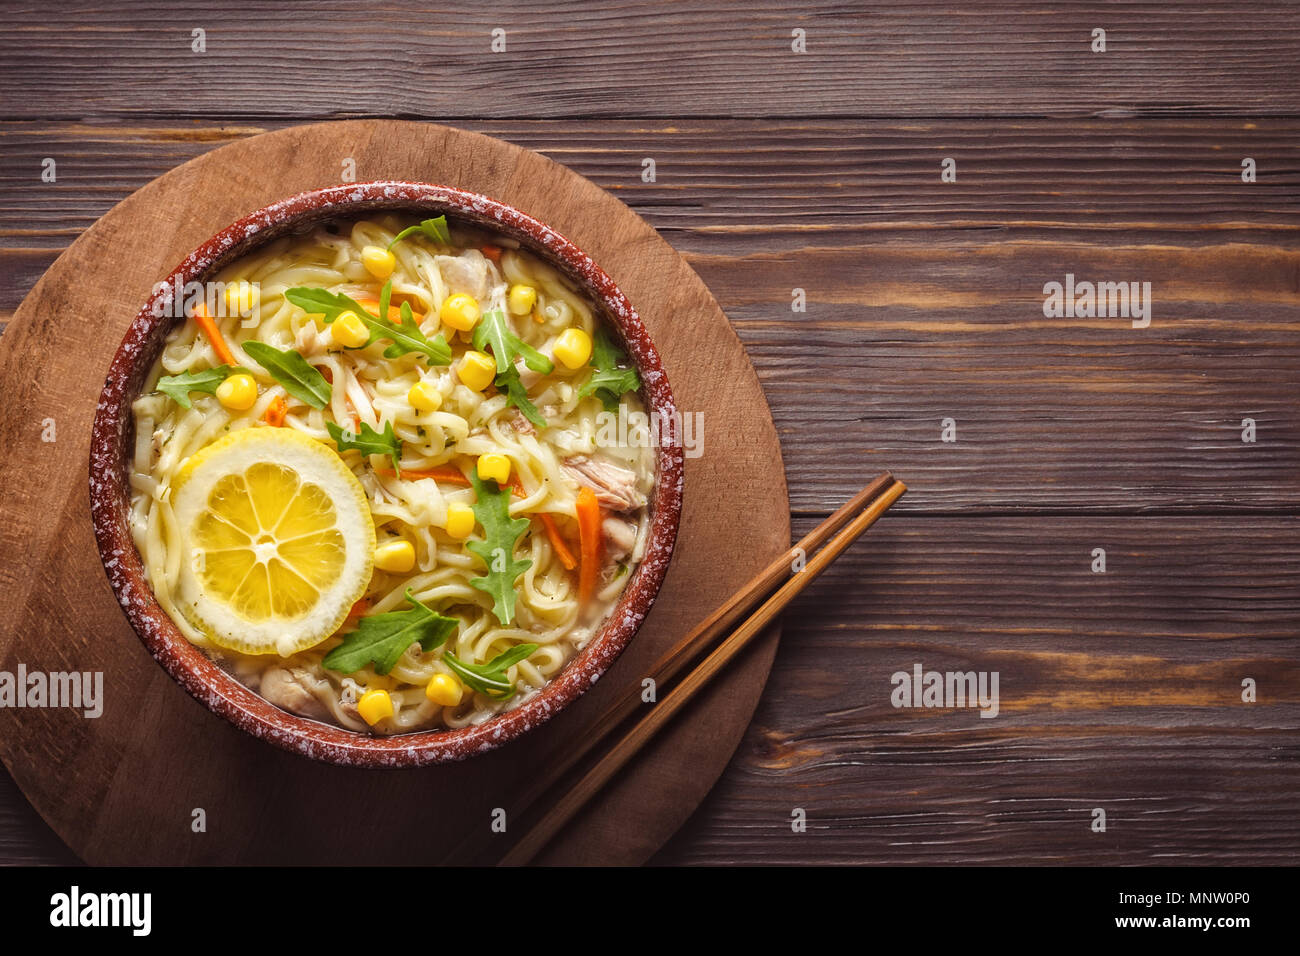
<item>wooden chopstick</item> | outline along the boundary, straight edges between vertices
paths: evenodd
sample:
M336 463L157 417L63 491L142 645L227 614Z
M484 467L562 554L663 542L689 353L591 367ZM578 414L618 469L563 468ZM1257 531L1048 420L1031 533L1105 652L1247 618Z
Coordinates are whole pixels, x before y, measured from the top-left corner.
M806 559L895 481L891 473L886 472L871 482L810 532L771 562L711 614L664 653L651 668L648 675L656 688L666 686L686 667L702 657L718 638L792 573L796 558ZM635 712L644 707L641 697L642 684L640 679L617 696L611 704L564 748L526 788L511 799L511 815L516 819L522 817L530 807L614 732ZM479 830L472 830L459 844L448 859L462 861L472 859L486 842Z
M500 861L500 865L522 865L533 859L568 821L670 720L801 592L906 491L904 483L894 481L810 559L800 573L796 573L660 701L599 760L525 835Z

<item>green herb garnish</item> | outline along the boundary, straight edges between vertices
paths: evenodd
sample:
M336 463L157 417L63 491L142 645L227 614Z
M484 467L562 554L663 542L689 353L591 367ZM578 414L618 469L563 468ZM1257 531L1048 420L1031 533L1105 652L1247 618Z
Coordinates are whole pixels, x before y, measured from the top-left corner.
M360 317L364 311L356 301L341 293L332 293L322 288L295 287L285 290L284 296L290 303L302 309L310 315L323 315L327 324L332 323L337 316L346 311L355 311Z
M217 367L197 372L187 372L172 376L166 376L159 379L155 390L167 395L183 408L188 409L193 407L188 394L193 391L215 394L218 386L231 374L236 371L236 366L222 365Z
M637 369L626 367L631 364L626 353L616 345L603 325L598 325L591 346L591 359L588 364L595 369L582 388L577 390L577 398L585 398L592 394L599 398L606 411L619 411L619 399L629 392L637 392L641 387L641 376L637 374Z
M392 460L394 470L400 473L399 464L402 448L401 441L395 436L392 421L385 423L384 432L377 432L367 423L361 422L359 434L349 429L345 429L333 422L326 422L326 428L340 451L357 450L366 455L378 454L387 456Z
M499 487L495 481L482 481L475 470L471 470L469 477L476 493L476 501L473 508L477 521L484 528L484 540L467 542L466 547L480 557L488 566L487 575L469 580L472 586L490 595L494 600L493 612L503 626L513 621L516 598L514 584L518 577L532 565L531 559L516 560L514 556L515 546L531 524L527 518L509 518L510 492Z
M413 234L420 233L435 242L444 245L450 245L451 239L445 215L425 220L414 226L408 227L397 234L387 248L390 252L394 245Z
M322 409L329 403L332 393L331 386L318 371L307 362L300 353L291 349L282 351L260 341L245 341L242 345L243 350L259 364L293 397L317 409Z
M589 364L596 370L586 384L579 389L578 398L594 394L601 400L606 411L617 411L622 395L628 392L640 390L641 384L636 368L627 367L630 363L625 353L617 346L604 328L598 325L593 342L593 352Z
M495 359L498 373L503 373L514 367L516 359L522 357L527 367L541 374L550 374L554 369L554 363L536 349L528 345L511 330L504 312L498 309L484 312L473 332L473 345L481 351L490 351Z
M408 588L404 594L412 606L409 610L384 613L361 618L356 629L345 636L342 643L327 654L322 661L323 667L344 673L352 673L372 663L377 674L386 675L406 650L417 641L425 653L443 644L459 623L458 619L438 614L417 600Z
M514 683L504 678L508 668L530 656L540 646L532 643L523 643L515 646L482 665L464 663L449 651L444 651L442 659L467 686L476 691L499 700L507 699L514 694Z
M473 345L481 351L491 351L498 371L493 383L507 394L507 403L517 408L537 427L545 428L547 424L527 395L526 389L521 381L516 360L521 358L528 368L541 374L550 374L554 369L554 363L536 349L526 344L510 328L505 314L500 310L491 310L483 314L474 330Z
M287 300L310 314L323 314L326 324L332 324L339 315L347 311L353 311L371 332L367 345L379 339L389 339L392 344L383 352L385 358L394 358L413 351L425 355L431 365L448 365L452 357L451 349L441 333L431 340L422 332L415 321L409 303L403 302L400 311L401 324L392 322L387 318L392 284L391 279L382 288L378 316L367 311L355 300L343 293L332 293L320 288L298 287L286 290L284 295Z

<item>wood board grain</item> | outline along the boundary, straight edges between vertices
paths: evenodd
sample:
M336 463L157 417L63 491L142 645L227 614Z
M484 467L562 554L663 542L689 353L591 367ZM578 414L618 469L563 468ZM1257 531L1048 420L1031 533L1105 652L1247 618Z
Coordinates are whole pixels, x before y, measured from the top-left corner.
M1141 2L1082 4L909 2L904 4L679 3L647 5L618 0L572 5L524 0L459 10L389 2L366 5L362 24L350 0L316 0L308 10L239 0L215 9L205 3L138 2L124 9L80 0L56 5L10 4L8 29L0 37L0 60L11 65L10 117L61 117L128 113L141 116L342 117L362 114L401 117L807 116L1197 114L1216 110L1282 112L1294 110L1294 77L1279 70L1300 41L1293 7L1275 2L1184 4ZM1093 52L1093 30L1106 30L1107 52ZM205 53L194 53L193 30L205 30ZM807 53L794 53L794 30L804 30ZM492 52L493 30L504 31L505 51Z
M690 824L655 859L674 864L925 863L1119 865L1213 863L1251 866L1295 863L1300 839L1294 799L1300 781L1300 564L1295 559L1300 517L936 517L920 522L891 514L788 611L780 651L762 703L727 772ZM919 663L928 671L999 671L1000 710L996 719L981 719L975 709L895 709L890 677ZM1095 547L1106 549L1107 572L1092 572ZM807 832L790 828L795 807L807 812ZM1242 701L1244 678L1256 680L1256 702ZM1108 815L1104 834L1090 828L1097 807ZM796 522L795 535L812 525L807 517Z

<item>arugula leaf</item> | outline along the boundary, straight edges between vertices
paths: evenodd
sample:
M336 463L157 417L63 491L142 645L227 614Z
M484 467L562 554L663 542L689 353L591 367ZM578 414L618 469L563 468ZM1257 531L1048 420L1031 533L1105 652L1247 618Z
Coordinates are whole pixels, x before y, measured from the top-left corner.
M401 441L395 436L392 421L385 423L384 432L376 432L368 423L362 422L359 434L344 428L333 422L326 422L326 428L340 451L355 449L366 455L378 454L390 456L395 471L399 470L399 460L402 449Z
M522 357L526 366L536 372L549 375L554 369L554 363L537 350L523 342L510 328L504 312L498 309L484 312L474 330L473 343L477 350L490 350L496 361L498 374L503 373L514 367L516 358Z
M419 352L427 357L430 365L448 365L452 357L451 349L441 333L431 340L420 330L408 302L403 303L400 311L401 323L394 323L387 318L391 289L391 278L382 288L379 317L363 308L357 301L342 293L332 293L320 288L296 287L285 291L284 298L310 314L324 315L325 324L331 324L342 312L353 311L372 333L367 345L382 337L393 342L383 353L386 358L393 358L411 352Z
M505 392L507 396L507 404L515 406L537 427L543 429L547 427L548 423L528 397L517 368L513 367L504 373L497 375L494 380L494 385Z
M469 541L466 546L486 563L489 570L486 576L470 579L470 585L494 597L493 612L503 626L513 621L516 598L514 584L518 577L532 565L532 560L515 560L514 553L517 543L531 525L526 517L510 519L509 514L510 492L503 489L494 481L485 482L478 477L476 470L471 470L469 477L476 493L476 500L472 510L485 532L483 541Z
M398 242L413 234L420 233L437 243L449 246L451 240L445 215L425 220L415 226L408 227L397 234L387 247L389 251Z
M531 642L515 646L481 665L462 662L449 651L444 651L442 659L467 686L476 691L497 699L507 699L514 694L515 687L513 682L506 680L505 674L509 667L525 659L540 646Z
M377 674L386 675L406 650L417 641L426 653L443 644L460 623L458 619L436 613L416 599L408 588L404 594L412 606L409 610L390 612L361 618L357 628L345 636L342 644L330 651L322 660L323 667L344 673L352 673L373 662Z
M223 365L197 372L186 372L173 376L164 376L159 379L156 386L156 391L166 394L185 410L193 407L189 396L190 392L195 391L214 394L221 382L236 370L234 366Z
M310 315L323 315L327 324L332 323L337 316L346 311L354 311L360 316L365 312L358 303L343 293L332 293L322 288L302 287L294 287L284 291L284 298Z
M372 326L372 331L393 341L383 354L387 358L393 358L411 352L418 352L427 356L431 365L449 365L452 355L450 347L441 333L431 340L426 337L414 320L413 313L408 302L403 302L400 309L400 325L381 319L366 323Z
M548 374L554 370L554 363L539 351L523 342L510 328L505 314L500 310L490 310L482 315L474 330L473 343L476 349L490 351L495 359L497 370L494 385L506 392L508 404L516 407L538 428L547 428L547 423L530 400L520 377L516 359L521 358L529 369L542 374Z
M268 344L257 341L245 341L242 345L243 350L267 371L292 396L316 409L323 409L331 399L332 387L318 371L307 362L300 353L292 349L281 351Z
M628 357L615 343L603 326L597 326L593 344L593 352L589 364L596 370L586 384L578 390L579 399L594 394L601 400L606 411L617 411L623 393L640 390L641 384L636 368L622 367L630 364Z

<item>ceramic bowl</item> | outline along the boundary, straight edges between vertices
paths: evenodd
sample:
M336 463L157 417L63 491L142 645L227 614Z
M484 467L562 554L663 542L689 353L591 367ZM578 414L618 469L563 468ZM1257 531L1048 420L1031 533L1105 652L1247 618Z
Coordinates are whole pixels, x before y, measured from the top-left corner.
M603 270L591 258L551 228L505 203L450 187L409 182L378 182L329 187L276 202L226 227L187 256L136 315L112 361L93 423L90 453L90 498L94 531L108 579L129 622L151 654L180 685L211 710L252 735L304 756L337 764L374 767L408 767L462 759L495 748L539 726L594 684L632 639L651 608L666 573L675 541L681 508L683 459L681 446L664 444L657 451L656 482L650 500L651 528L646 555L601 630L545 688L517 707L471 727L374 737L292 714L271 704L227 674L185 638L155 599L128 529L128 466L135 437L131 409L170 331L179 320L170 316L171 291L215 275L222 267L267 242L326 221L394 211L426 217L442 215L510 237L565 273L619 332L640 375L649 412L675 416L674 400L659 357L635 309Z

